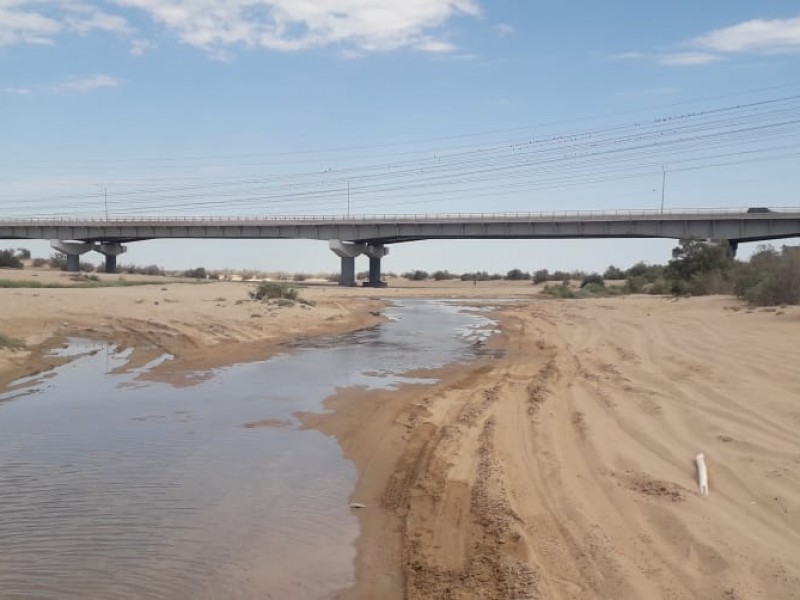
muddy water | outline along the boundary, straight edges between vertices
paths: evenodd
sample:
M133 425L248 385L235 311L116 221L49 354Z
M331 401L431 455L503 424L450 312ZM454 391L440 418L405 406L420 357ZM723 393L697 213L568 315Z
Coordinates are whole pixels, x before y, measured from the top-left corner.
M45 375L23 381L0 396L0 599L201 599L328 598L351 583L357 523L347 504L357 474L333 440L313 431L299 429L295 411L321 411L323 399L342 387L390 388L403 383L427 383L403 376L406 371L440 366L473 357L492 324L479 314L437 301L406 301L386 311L391 322L365 332L314 341L270 360L218 370L211 379L191 388L177 389L164 384L136 381L140 372L117 374L111 372L126 363L126 355L106 345L74 340L64 352L74 360Z

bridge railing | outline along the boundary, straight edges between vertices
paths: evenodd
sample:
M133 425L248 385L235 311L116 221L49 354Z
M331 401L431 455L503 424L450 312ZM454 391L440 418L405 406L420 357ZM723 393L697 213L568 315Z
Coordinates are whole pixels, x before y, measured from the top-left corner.
M272 215L135 217L131 216L93 217L13 217L0 220L1 226L103 226L144 224L149 226L206 224L213 225L238 224L349 223L372 223L469 221L480 222L514 221L603 220L623 218L646 219L724 218L729 217L762 219L768 216L779 218L800 215L800 207L770 207L769 209L725 208L687 208L666 210L652 209L626 209L606 211L594 210L578 210L551 212L453 213L329 215Z

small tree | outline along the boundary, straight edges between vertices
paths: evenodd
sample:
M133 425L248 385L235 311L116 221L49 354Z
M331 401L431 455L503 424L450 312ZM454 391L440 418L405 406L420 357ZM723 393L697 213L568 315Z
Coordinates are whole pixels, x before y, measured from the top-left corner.
M206 269L203 267L198 267L196 268L187 270L182 273L183 277L199 279L206 279L208 275Z
M531 279L530 273L522 271L521 269L515 268L507 272L505 279L512 281L523 281Z
M613 265L610 265L603 274L603 280L621 280L626 278L625 272L618 268Z
M541 269L536 271L533 275L533 283L538 284L543 283L549 280L550 275L548 269Z
M712 244L697 240L685 239L673 251L673 258L669 263L665 271L665 276L671 283L674 294L688 294L700 295L730 291L729 276L734 265L734 261L729 247L725 244Z
M0 268L7 268L22 269L23 265L19 257L15 254L13 250L0 250Z
M446 270L437 270L432 274L432 278L436 281L452 280L457 277Z

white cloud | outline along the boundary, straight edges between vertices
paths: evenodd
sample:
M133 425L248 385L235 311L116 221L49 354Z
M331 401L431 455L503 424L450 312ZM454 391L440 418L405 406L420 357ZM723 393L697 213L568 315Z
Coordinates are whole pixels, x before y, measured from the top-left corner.
M69 33L76 34L86 34L97 31L126 35L132 33L132 29L125 18L108 13L96 6L70 0L0 0L0 47L18 44L52 44L58 36Z
M131 11L141 12L185 43L200 48L223 60L237 47L263 48L281 51L296 51L334 45L343 51L360 53L408 48L434 53L453 52L457 47L447 39L446 24L456 17L474 17L480 14L479 0L112 0L101 2L97 0L0 0L0 46L19 44L52 44L63 35L86 35L97 32L116 35L130 41L132 55L141 56L154 45L132 26ZM514 30L502 23L494 29L503 36Z
M294 51L331 45L342 45L358 51L376 51L411 48L432 52L452 51L454 46L438 37L442 28L450 19L460 16L478 16L480 10L476 0L230 0L224 3L213 0L115 0L120 5L145 11L158 23L177 34L184 43L211 51L233 46L259 47L282 51Z
M669 66L697 66L710 64L724 59L720 55L702 52L679 52L677 53L672 53L656 55L655 59L658 64Z
M724 53L759 52L775 53L782 52L800 52L800 17L793 18L768 20L755 19L731 26L715 30L693 40L692 45L699 48Z
M745 53L763 53L770 54L800 52L800 17L768 20L757 19L714 30L676 46L679 50L673 52L655 53L630 52L610 56L612 60L648 60L664 66L700 66L722 61L732 54Z
M155 44L147 40L143 39L133 39L131 42L130 54L137 57L142 56L147 52L155 48Z
M120 85L121 81L108 75L99 74L90 77L69 81L56 86L56 89L64 91L84 92L101 88L116 87Z
M492 27L492 28L495 33L501 37L505 37L514 33L515 33L515 28L508 24L504 23L500 23Z
M28 88L14 87L7 87L2 90L7 94L22 95L30 95L32 92L32 90Z

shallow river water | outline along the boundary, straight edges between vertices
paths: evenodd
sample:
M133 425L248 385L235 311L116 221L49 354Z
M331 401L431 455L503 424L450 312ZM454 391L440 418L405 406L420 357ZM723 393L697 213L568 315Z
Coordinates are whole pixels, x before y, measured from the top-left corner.
M270 360L218 369L209 380L185 389L136 379L141 372L111 373L126 362L126 355L106 345L75 339L64 352L75 357L69 364L18 384L0 396L0 600L329 598L352 582L357 521L347 504L357 476L353 465L343 458L336 441L315 431L298 429L295 411L322 411L322 401L340 388L355 386L385 389L405 383L429 383L402 374L419 368L435 368L474 357L493 324L482 315L442 301L405 301L386 310L390 323L350 335L319 339ZM243 427L263 420L288 421L288 427Z

